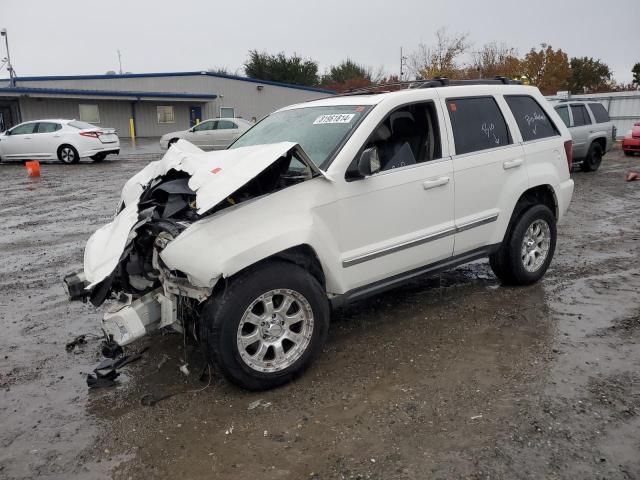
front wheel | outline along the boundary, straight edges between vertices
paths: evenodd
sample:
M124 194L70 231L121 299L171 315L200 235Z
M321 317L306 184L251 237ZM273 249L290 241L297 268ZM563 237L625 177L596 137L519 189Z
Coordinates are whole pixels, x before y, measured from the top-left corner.
M262 390L272 388L288 382L307 368L320 353L327 335L329 320L329 305L324 290L317 280L295 264L279 261L272 261L250 269L229 280L227 285L207 301L201 315L201 335L208 360L218 366L227 379L244 388L252 390Z
M58 158L62 163L67 164L74 164L78 163L80 159L77 150L73 146L67 145L61 145L58 150Z
M550 209L544 205L535 205L526 210L513 225L510 232L508 232L499 250L490 256L490 264L495 274L503 283L513 285L527 285L537 282L545 273L554 255L557 237L556 220Z
M586 157L581 165L581 169L585 172L592 172L598 170L601 164L603 155L603 151L601 145L594 142L590 146Z

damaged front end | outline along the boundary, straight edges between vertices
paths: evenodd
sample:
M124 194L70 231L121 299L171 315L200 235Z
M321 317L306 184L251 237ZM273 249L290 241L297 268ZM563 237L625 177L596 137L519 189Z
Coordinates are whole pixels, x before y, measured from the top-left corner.
M116 299L102 319L102 329L109 339L120 345L126 345L159 328L170 327L179 331L195 332L200 305L210 296L220 276L213 273L210 278L196 278L178 268L170 268L163 262L162 251L191 225L222 210L300 182L321 174L296 144L284 143L205 153L187 142L181 141L170 149L162 160L148 165L125 185L117 215L112 222L95 232L89 240L85 249L84 270L64 277L65 287L71 300L89 300L97 307L108 299ZM291 169L294 164L302 165L302 169ZM204 252L192 252L198 256Z

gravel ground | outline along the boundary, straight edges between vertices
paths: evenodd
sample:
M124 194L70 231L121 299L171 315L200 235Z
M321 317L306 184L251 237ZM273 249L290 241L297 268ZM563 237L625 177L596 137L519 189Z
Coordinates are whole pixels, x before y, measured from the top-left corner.
M0 326L0 478L74 478L377 479L503 478L640 479L640 267L637 254L640 243L640 182L624 183L625 171L640 164L639 158L625 158L618 149L607 156L596 174L573 173L577 189L568 215L559 227L558 250L545 280L528 288L501 287L485 262L479 262L412 284L335 313L324 354L300 380L270 392L252 393L233 387L214 373L209 383L197 379L204 363L194 348L183 349L181 336L149 336L131 349L149 348L140 362L127 366L116 388L88 392L84 379L99 357L97 339L69 354L63 345L80 333L98 334L101 312L86 304L67 302L60 282L63 274L81 268L83 246L92 231L110 220L124 180L143 167L149 155L71 166L43 165L41 179L28 179L21 165L0 165L3 181L0 212ZM146 394L175 395L149 408L139 401ZM186 357L193 374L185 377L177 368Z

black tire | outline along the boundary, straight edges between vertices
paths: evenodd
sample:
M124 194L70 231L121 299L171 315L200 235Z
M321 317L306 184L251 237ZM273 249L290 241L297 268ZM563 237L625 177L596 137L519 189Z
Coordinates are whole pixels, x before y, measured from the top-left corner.
M328 332L330 311L325 291L317 280L300 267L292 263L281 261L270 261L245 271L230 279L226 285L206 302L201 313L200 330L202 342L207 360L218 367L229 381L249 390L263 390L273 388L289 382L304 371L320 354ZM313 316L313 325L308 343L297 359L287 367L273 372L265 372L251 367L243 360L238 341L240 323L246 311L262 295L276 289L284 289L297 292L308 302ZM256 333L262 327L256 326ZM263 340L258 341L263 345Z
M76 164L80 161L79 155L77 151L73 146L69 145L61 145L58 149L57 154L59 161L65 164Z
M545 205L535 205L523 211L511 227L498 251L490 256L490 265L494 273L505 285L527 285L537 282L545 273L554 255L557 237L556 220L551 210ZM539 221L545 222L548 227L548 249L544 260L534 271L530 271L525 268L525 262L523 258L522 251L526 233L530 226Z
M581 165L582 171L587 172L593 172L598 170L601 164L602 160L603 153L602 148L598 143L594 142L590 146L586 157L583 161Z
M634 156L634 152L632 151L624 150L624 155L627 156Z
M107 156L107 154L105 153L100 153L90 157L94 162L95 163L101 162L105 160Z

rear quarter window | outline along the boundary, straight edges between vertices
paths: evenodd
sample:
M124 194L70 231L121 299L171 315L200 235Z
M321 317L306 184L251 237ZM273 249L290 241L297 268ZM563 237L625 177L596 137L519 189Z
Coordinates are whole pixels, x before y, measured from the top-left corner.
M607 111L603 105L599 103L594 103L589 105L593 114L595 118L596 123L605 123L610 121L609 115Z
M504 96L515 118L524 142L551 137L559 134L557 129L545 111L535 99L529 96L523 95Z
M446 103L452 125L456 154L462 154L504 146L512 143L507 124L497 103L493 97L470 97L466 98L459 98L447 99Z

